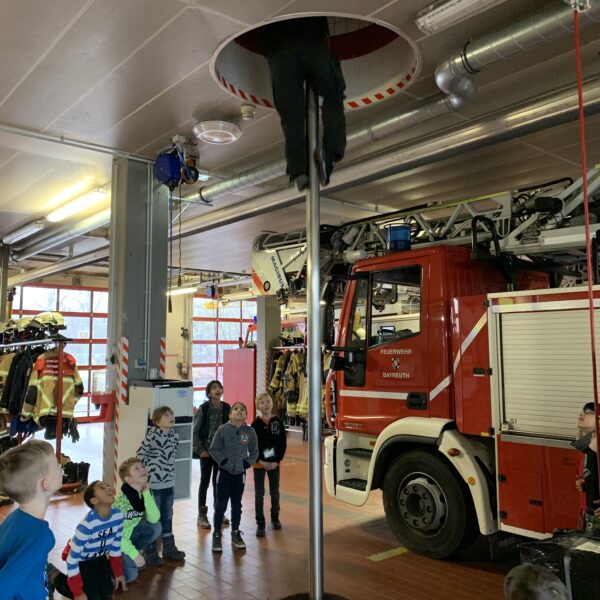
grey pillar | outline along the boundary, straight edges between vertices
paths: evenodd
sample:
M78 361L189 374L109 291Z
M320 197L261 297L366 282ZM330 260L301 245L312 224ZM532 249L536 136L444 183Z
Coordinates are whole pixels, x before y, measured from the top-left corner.
M127 336L129 343L129 367L128 380L148 378L149 374L159 369L160 338L165 336L166 326L168 242L168 190L155 181L151 164L119 158L113 162L111 232L109 289L110 293L108 346L110 355L116 357L118 339ZM113 481L114 457L114 423L105 424L105 440L103 478L107 481ZM116 389L116 367L109 365L107 381L110 389Z
M0 322L7 320L7 310L6 312L7 304L8 280L8 266L10 250L9 246L0 242L0 318Z
M268 380L267 361L273 346L280 345L278 337L281 331L280 327L281 317L280 305L275 296L262 296L257 298L257 340L256 359L257 363L256 368L256 388L257 394L267 390L268 386Z

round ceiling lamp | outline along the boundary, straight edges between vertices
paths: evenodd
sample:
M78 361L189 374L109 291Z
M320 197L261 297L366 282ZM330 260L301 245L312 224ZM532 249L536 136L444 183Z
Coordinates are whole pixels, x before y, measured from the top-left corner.
M196 137L202 141L211 144L220 145L229 144L237 141L242 135L242 129L236 124L228 121L220 120L199 121L193 128L193 132Z

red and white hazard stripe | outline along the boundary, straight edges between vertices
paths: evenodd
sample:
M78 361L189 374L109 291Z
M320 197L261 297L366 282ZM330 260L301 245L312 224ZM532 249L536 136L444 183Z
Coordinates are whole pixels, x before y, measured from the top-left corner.
M115 425L114 448L114 484L116 487L118 480L118 458L119 436L119 420L120 404L127 403L128 362L128 354L129 342L127 337L120 337L117 349L117 387L115 397Z
M159 379L165 379L166 375L166 338L161 336L160 341L159 367Z

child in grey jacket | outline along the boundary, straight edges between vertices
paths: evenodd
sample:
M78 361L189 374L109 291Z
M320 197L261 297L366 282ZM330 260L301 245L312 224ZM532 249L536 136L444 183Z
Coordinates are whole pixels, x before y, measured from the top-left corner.
M253 428L245 424L247 416L247 410L244 404L240 402L236 402L231 409L229 422L219 427L210 446L210 454L219 467L217 482L217 500L214 516L214 526L212 550L216 552L222 551L221 534L222 521L229 499L231 503L232 545L243 550L246 546L239 530L242 506L241 502L245 483L245 472L258 458L258 445L256 433Z

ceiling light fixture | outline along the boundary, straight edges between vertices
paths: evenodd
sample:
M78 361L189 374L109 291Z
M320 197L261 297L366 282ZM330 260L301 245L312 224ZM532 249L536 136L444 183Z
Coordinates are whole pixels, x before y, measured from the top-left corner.
M53 211L46 217L47 221L54 223L62 221L69 218L78 213L83 211L96 204L106 199L107 192L99 188L96 189L77 198L60 207Z
M203 181L203 182L207 181L211 178L211 174L209 171L203 170L198 170L198 175L199 173L198 179L199 181Z
M45 226L44 220L36 220L14 231L2 238L2 244L10 245L29 237L42 230Z
M182 295L193 294L198 291L198 286L189 286L191 287L174 288L166 292L168 296L177 296Z
M506 1L504 0L439 0L417 13L415 23L420 31L428 35L438 32L467 19L494 6L498 5Z
M242 136L242 129L236 124L228 121L220 120L199 121L193 128L194 135L200 140L210 144L219 145L223 145L235 142Z

